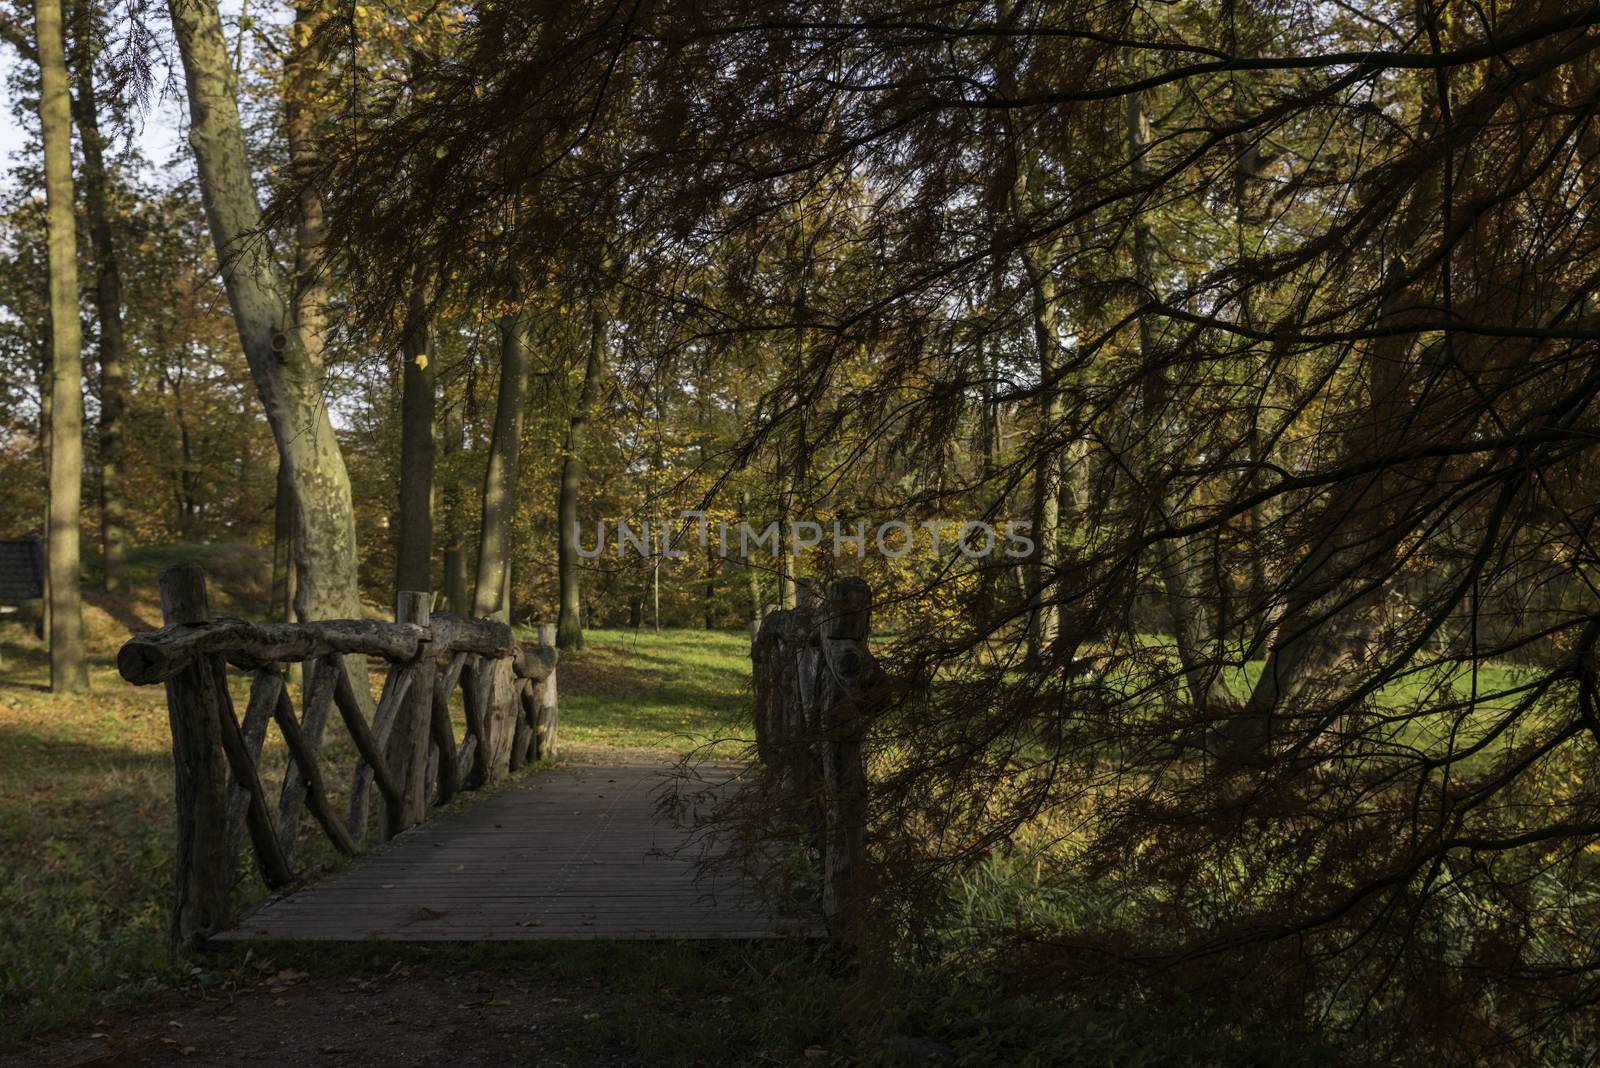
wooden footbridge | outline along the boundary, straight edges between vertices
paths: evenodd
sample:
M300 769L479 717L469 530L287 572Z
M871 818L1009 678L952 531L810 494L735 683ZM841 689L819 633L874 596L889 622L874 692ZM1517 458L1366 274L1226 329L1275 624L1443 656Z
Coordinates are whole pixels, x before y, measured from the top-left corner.
M118 669L130 684L165 683L173 742L178 833L172 936L190 945L255 939L378 940L675 939L809 937L823 932L818 916L775 917L743 882L702 865L689 843L695 819L739 791L772 791L773 812L797 812L825 861L824 914L837 935L864 851L865 783L860 752L861 693L879 677L864 644L871 599L863 583L837 585L834 598L767 616L755 641L756 728L762 764L700 768L695 789L660 804L672 782L665 761L567 762L512 780L512 772L555 756L558 723L557 658L550 627L535 645L520 645L504 622L430 612L427 593L399 593L393 622L345 620L263 625L210 613L203 570L182 564L161 576L164 628L132 638L119 653ZM333 847L354 862L316 882L294 865L306 811ZM246 835L271 899L241 920L230 911L241 839ZM349 770L344 812L337 810L323 738L335 709L359 757ZM288 757L275 806L263 784L262 757L269 719L279 728ZM229 665L252 678L244 716L238 717L226 682ZM304 708L296 716L284 668L305 665ZM388 669L377 701L368 687L367 658L383 659ZM446 807L460 792L498 787L471 805ZM466 734L457 742L451 707L459 689ZM368 813L372 787L382 804Z

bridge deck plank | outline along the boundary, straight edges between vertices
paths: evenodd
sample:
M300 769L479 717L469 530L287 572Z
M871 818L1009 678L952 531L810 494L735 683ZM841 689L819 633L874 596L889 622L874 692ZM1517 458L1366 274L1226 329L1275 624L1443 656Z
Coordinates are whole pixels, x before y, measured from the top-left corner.
M435 817L344 870L260 907L235 929L215 936L212 940L455 941L815 938L820 932L813 920L772 916L731 874L700 875L687 831L659 811L658 802L668 783L666 765L633 762L557 767L526 778L455 813ZM737 768L714 768L705 777L712 783L734 779Z

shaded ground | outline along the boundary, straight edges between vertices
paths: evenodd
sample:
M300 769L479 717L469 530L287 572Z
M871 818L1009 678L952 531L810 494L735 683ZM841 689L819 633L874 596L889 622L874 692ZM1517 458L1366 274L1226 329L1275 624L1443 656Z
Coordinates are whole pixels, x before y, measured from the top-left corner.
M343 946L321 950L279 943L261 950L206 955L187 990L167 991L136 1008L102 1013L65 1031L0 1046L0 1068L76 1068L148 1065L328 1065L393 1068L405 1065L772 1065L776 1063L847 1063L832 1047L831 1020L837 1020L838 990L816 952L799 946L600 943L549 946Z
M315 1064L366 1066L426 1063L485 1065L528 1063L560 1064L564 1052L584 1054L581 1063L634 1063L626 1059L596 1059L590 1043L580 1043L586 1023L614 1010L611 996L593 987L507 979L481 972L437 973L399 965L377 978L311 978L292 970L269 972L253 983L219 991L166 995L147 1009L95 1019L91 1030L30 1043L13 1057L0 1057L1 1065L118 1066L184 1064L202 1065Z
M191 990L163 994L146 1007L102 1015L73 1029L0 1049L2 1068L169 1065L252 1066L263 1064L365 1066L603 1065L811 1063L841 1062L830 1049L803 1033L762 1035L750 1026L752 1007L722 970L731 963L737 972L775 959L756 950L740 961L726 952L703 954L676 945L655 950L612 949L610 964L596 948L512 955L476 962L469 951L419 953L336 951L317 961L287 948L276 958L229 955L230 972L203 974Z

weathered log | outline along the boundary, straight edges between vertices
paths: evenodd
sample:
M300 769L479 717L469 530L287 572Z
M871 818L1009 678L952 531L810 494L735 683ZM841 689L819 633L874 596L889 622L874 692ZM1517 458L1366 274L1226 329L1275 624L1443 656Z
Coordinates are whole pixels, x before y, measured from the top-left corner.
M433 656L441 656L464 650L495 658L515 656L518 648L505 622L440 614L431 625L369 620L334 620L299 623L258 624L234 617L219 616L204 627L169 627L130 638L118 653L118 670L126 681L140 686L166 680L197 656L222 653L243 667L254 668L277 662L318 659L331 653L369 655L397 663L415 660L420 643L428 643Z
M537 718L537 709L533 691L533 681L519 677L516 681L516 713L515 728L510 757L510 770L514 773L527 763L535 737L535 725Z
M549 648L551 656L550 669L543 679L536 682L532 688L537 709L537 716L533 723L535 732L534 745L534 757L541 760L553 759L558 751L558 733L559 711L557 675L555 652L556 627L552 624L540 624L537 631L540 649Z
M487 745L479 747L484 760L480 762L487 783L497 783L505 780L509 774L516 727L520 709L516 691L517 682L511 659L479 659L480 684L486 688L484 725Z
M386 753L388 741L398 709L403 704L415 675L415 663L391 665L385 677L379 700L373 716L370 733L380 755ZM367 805L367 790L376 770L364 753L356 762L352 772L349 829L358 842L365 837ZM402 785L385 759L378 762L388 770L395 791L384 795L386 827L398 820ZM345 674L353 692L354 682Z
M461 676L461 686L463 691L467 732L474 744L474 759L469 770L464 757L462 761L465 787L469 789L478 789L487 782L487 705L490 689L486 680L480 674L481 661L474 656L466 665Z
M434 799L439 766L439 748L433 741L430 728L430 735L423 779L423 792L425 797Z
M449 708L449 697L468 654L464 652L455 653L445 671L437 676L433 689L430 724L434 757L430 755L430 765L437 759L437 789L436 800L439 805L448 804L459 791L461 781L458 755Z
M261 673L256 673L242 725L242 732L246 749L253 766L258 766L268 724L276 698L276 689L271 684L263 688ZM228 811L229 827L229 869L236 872L240 838L243 832L249 794L237 777L230 774ZM276 684L282 686L281 677Z
M226 617L203 627L165 626L160 630L130 638L118 653L118 669L125 680L138 686L163 681L198 656L223 653L249 665L265 665L278 661L315 659L334 653L361 653L403 663L416 658L418 643L429 637L424 628L406 624L363 620L337 620L303 623L258 624Z
M335 680L335 701L360 756L353 779L351 806L347 828L353 841L360 842L365 836L367 820L366 789L368 782L375 781L388 811L398 818L401 798L399 788L390 772L383 754L383 745L367 723L341 660L341 669ZM385 685L385 699L389 698L390 691L409 687L410 674L398 682L393 681L396 672L392 669ZM379 701L379 717L383 712L383 702ZM390 699L391 713L395 702Z
M834 935L849 944L858 937L866 867L867 787L863 747L867 726L884 693L887 678L867 648L872 600L870 588L860 578L833 582L824 601L809 584L799 584L796 609L773 612L763 618L752 647L757 747L783 802L794 807L794 814L816 837L823 859L823 908Z
M508 624L500 620L474 618L448 613L437 613L430 616L431 644L433 655L443 656L459 652L470 652L484 657L503 658L515 655L518 647Z
M868 649L865 637L870 633L871 593L865 581L857 578L834 581L826 603L820 608L820 675L817 702L819 715L821 771L826 804L823 894L824 912L835 935L851 943L858 937L865 893L867 810L867 784L863 748L868 719L887 679Z
M823 638L848 639L864 642L869 637L872 603L871 589L864 579L857 577L836 580L831 584L828 598L819 611Z
M278 836L284 857L292 862L298 838L300 820L306 797L309 773L320 751L327 722L334 700L335 682L343 662L336 657L322 657L312 663L304 696L301 719L297 726L300 737L310 753L309 767L298 760L291 760L285 770L278 811ZM286 690L275 707L275 715L282 730L282 709L287 704L291 716L294 712Z
M556 668L559 653L553 645L542 644L519 646L514 662L516 677L541 681L548 677ZM541 625L541 630L547 625Z
M175 893L170 937L175 944L193 945L228 924L231 881L227 843L227 774L220 742L218 718L209 702L208 670L197 665L169 676L166 687L175 769L175 795L177 822ZM204 573L198 566L180 565L167 569L159 579L164 620L169 628L204 625L209 617Z
M291 758L291 767L298 771L304 795L314 816L337 849L348 856L353 856L359 851L355 843L334 813L319 766L319 742L311 737L296 718L286 687L280 686L274 708L274 718L284 739ZM343 662L337 657L329 657L317 662L311 691L318 695L314 700L323 700L320 694L325 679L328 704L332 703L335 680L343 671ZM298 828L280 825L280 836L293 834ZM311 719L308 703L307 721Z
M435 659L429 646L424 644L419 647L416 663L408 666L416 673L404 702L397 709L385 749L385 758L400 787L401 803L397 821L386 819L385 837L391 837L400 831L423 821L426 816L426 766L435 671ZM415 623L425 627L429 620L429 594L415 591L400 591L396 596L396 623Z
M763 617L752 652L755 733L759 760L774 773L783 796L795 801L810 804L817 796L819 773L815 759L812 714L814 706L818 636L813 612L814 602L802 585L796 608L768 611Z
M220 744L234 776L247 792L246 822L260 873L267 886L274 889L287 885L292 878L288 858L281 849L275 836L266 798L255 763L251 760L227 689L224 663L220 656L213 654L195 661L191 669L207 673L212 705L218 718Z

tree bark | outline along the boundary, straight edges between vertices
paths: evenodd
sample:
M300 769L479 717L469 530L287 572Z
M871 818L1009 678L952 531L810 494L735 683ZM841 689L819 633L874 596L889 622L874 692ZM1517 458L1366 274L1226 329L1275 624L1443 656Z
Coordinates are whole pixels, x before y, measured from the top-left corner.
M35 17L41 81L39 108L43 141L48 230L48 251L51 336L51 391L48 540L51 687L54 692L80 692L88 688L82 631L79 528L83 464L81 334L78 307L77 249L71 151L72 124L61 0L35 0Z
M284 119L289 161L288 176L293 185L296 205L295 251L290 310L311 364L320 368L323 362L328 298L324 250L326 228L321 197L314 180L319 162L316 146L316 123L322 88L324 66L316 34L325 16L322 0L297 0L291 36L291 49L284 68Z
M261 214L246 152L230 64L215 0L169 0L172 23L184 67L191 118L189 140L195 153L203 202L236 326L293 491L297 577L296 610L302 619L353 618L360 615L353 513L349 479L321 391L322 371L313 348L320 345L320 334L303 332L294 315L284 280L263 235Z
M1230 701L1221 675L1221 657L1216 623L1199 588L1195 544L1189 539L1168 538L1153 546L1171 620L1176 650L1190 700L1201 709ZM1143 404L1147 423L1142 429L1146 454L1133 467L1142 481L1147 513L1164 526L1169 524L1175 509L1160 469L1163 465L1161 421L1165 420L1170 388L1158 351L1153 316L1141 315L1138 322L1141 357L1144 365ZM1150 171L1148 156L1151 136L1142 93L1131 93L1126 100L1126 118L1130 171L1136 182L1147 181ZM1154 240L1147 214L1142 209L1135 212L1132 225L1134 276L1143 300L1154 294L1157 283Z
M758 624L762 616L762 601L759 574L748 553L743 551L743 539L741 535L741 559L745 568L747 579L748 609L749 623ZM748 489L740 489L740 507L739 516L741 523L748 522L750 513L750 495Z
M295 622L294 604L296 588L294 554L295 519L294 514L294 493L287 467L280 460L276 480L276 492L274 512L273 570L268 618L289 622Z
M1033 332L1040 387L1034 457L1031 514L1034 554L1028 565L1029 606L1025 651L1028 664L1041 665L1059 631L1059 607L1051 601L1050 591L1059 561L1059 511L1061 456L1051 445L1052 436L1062 417L1062 403L1057 382L1060 352L1054 323L1056 288L1053 270L1058 241L1050 241L1044 249L1023 247L1021 256L1029 283ZM1019 166L1015 192L1015 208L1019 215L1025 211L1038 194L1036 172L1029 162Z
M603 374L607 322L598 299L591 314L591 336L583 381L576 407L571 416L563 449L563 461L558 502L558 523L559 613L556 638L557 648L576 651L583 647L580 580L578 565L578 498L584 470L583 453L587 431Z
M432 502L435 459L434 424L436 406L434 352L423 283L420 276L412 290L403 347L404 359L401 417L399 523L395 583L395 590L430 591L433 532Z
M472 609L466 553L463 546L463 523L461 515L461 497L458 478L447 476L443 490L444 517L443 588L446 602L451 612L468 615ZM451 459L462 451L463 423L460 404L447 403L442 422L441 450L449 473L454 471Z
M77 94L73 103L82 148L84 197L95 265L95 303L98 322L101 383L99 432L101 527L103 558L103 588L110 593L124 588L127 562L126 511L122 488L124 394L126 379L121 280L108 197L103 137L99 125L93 74L97 35L92 3L79 0L75 21L74 74Z
M790 610L796 607L797 599L795 579L796 571L796 559L792 549L791 524L793 520L791 508L795 485L795 480L791 463L781 456L778 458L780 495L779 508L779 555L778 598L781 609Z
M518 476L520 443L528 390L530 355L526 334L530 317L521 313L505 317L500 323L501 361L496 413L483 487L479 550L473 614L509 619L510 605L505 588L509 565L509 546L513 499Z

